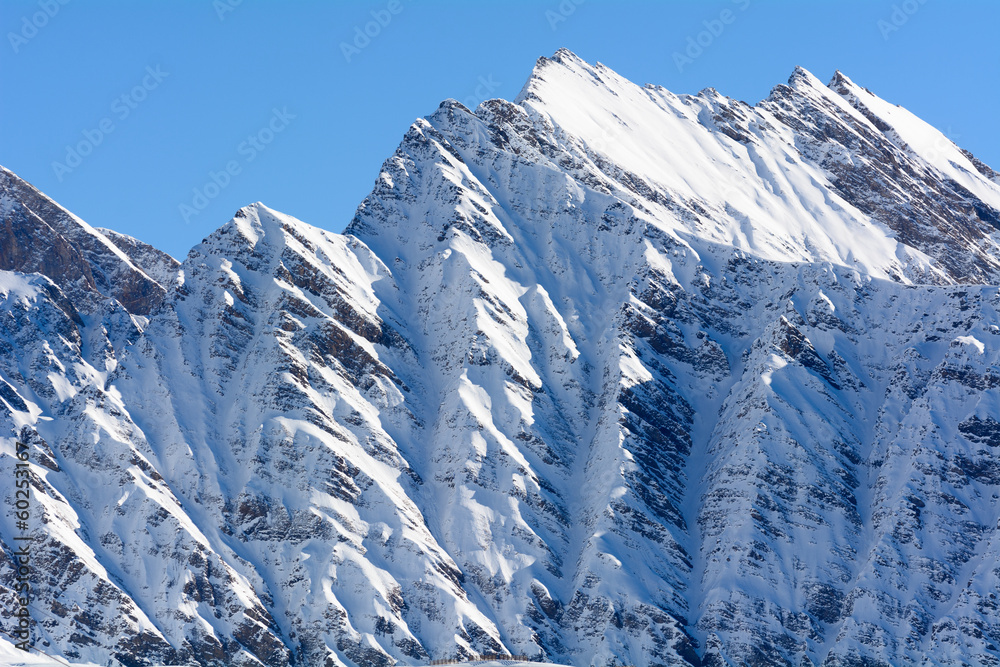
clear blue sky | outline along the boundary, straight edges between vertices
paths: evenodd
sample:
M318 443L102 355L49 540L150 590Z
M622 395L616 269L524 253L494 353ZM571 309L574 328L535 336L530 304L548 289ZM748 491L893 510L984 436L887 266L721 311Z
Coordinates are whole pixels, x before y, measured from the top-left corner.
M4 0L0 5L0 162L91 223L127 233L180 257L242 206L257 200L326 229L341 231L372 186L380 168L414 119L431 113L444 98L515 97L537 58L565 46L590 62L601 61L637 83L658 83L677 93L694 93L707 86L754 104L801 64L825 81L838 69L884 98L913 110L991 166L1000 169L1000 141L997 130L1000 72L1000 1L893 0L782 2L767 0L738 0L638 2L589 0L485 1L382 0L371 2L300 0ZM369 25L370 42L345 55L343 47L377 17L386 25ZM705 46L697 57L679 67L674 56L699 38ZM67 146L81 145L85 155L67 157ZM211 198L196 201L194 191L207 188ZM210 171L224 187L211 187Z

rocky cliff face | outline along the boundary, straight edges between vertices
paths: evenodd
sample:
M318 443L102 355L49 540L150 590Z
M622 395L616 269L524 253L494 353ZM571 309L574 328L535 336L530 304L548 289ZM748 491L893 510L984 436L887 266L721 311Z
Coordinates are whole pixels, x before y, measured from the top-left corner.
M2 214L3 234L0 243L0 270L42 274L54 281L73 299L89 307L105 298L113 298L133 314L148 315L162 302L172 269L176 270L176 262L160 251L151 265L155 265L157 278L151 277L109 238L70 213L8 170L0 167L0 210ZM129 237L115 233L117 238L128 246L144 246Z
M0 355L6 455L17 437L32 446L37 533L45 552L35 603L39 647L78 660L258 665L418 664L434 658L506 651L574 664L787 665L1000 664L997 603L1000 503L1000 344L998 280L1000 189L995 173L928 126L838 74L827 87L802 69L754 108L707 90L694 97L636 85L562 51L542 60L516 101L490 100L473 111L452 100L412 126L343 235L325 232L257 204L245 207L176 266L147 245L77 224L44 237L66 246L55 266L32 260L31 244L7 248ZM27 201L30 190L5 171L4 224L20 230L54 217ZM95 275L126 275L166 290L160 300L132 298L137 289L100 284ZM100 294L101 310L74 308L80 292ZM9 595L11 562L0 561L0 596Z

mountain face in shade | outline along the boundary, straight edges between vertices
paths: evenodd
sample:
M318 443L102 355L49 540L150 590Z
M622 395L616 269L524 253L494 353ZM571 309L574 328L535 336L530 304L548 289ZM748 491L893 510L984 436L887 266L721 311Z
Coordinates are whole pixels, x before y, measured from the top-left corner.
M7 169L0 167L0 211L3 225L0 240L0 270L43 274L56 282L68 296L81 303L113 298L134 315L147 315L163 301L169 271L176 271L177 262L156 250L157 279L151 276L127 253L122 251L109 236L95 229L64 209ZM111 232L116 238L150 248L130 237ZM159 263L165 264L166 270L160 269Z
M31 446L37 576L32 604L36 647L74 661L222 665L395 665L482 653L530 655L566 665L1000 665L1000 176L923 122L837 73L828 86L801 69L754 107L707 90L694 97L636 84L563 50L540 61L515 101L489 100L473 111L452 100L412 125L343 234L332 234L258 204L246 206L178 263L136 239L86 225L7 171L0 172L0 210L7 233L0 247L0 473L13 478L15 439ZM10 609L15 569L8 553L0 562L0 602ZM12 516L0 520L5 544L16 531Z

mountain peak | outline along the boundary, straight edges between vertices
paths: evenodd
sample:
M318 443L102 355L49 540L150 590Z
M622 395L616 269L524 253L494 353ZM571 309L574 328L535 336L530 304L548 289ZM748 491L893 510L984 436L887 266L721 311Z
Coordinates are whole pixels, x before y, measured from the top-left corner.
M225 243L229 243L232 235L243 239L248 243L250 248L255 248L259 242L267 238L272 243L284 237L280 230L287 217L290 221L294 219L276 211L258 201L244 206L237 210L233 217L205 239L210 242L222 238L226 239Z
M530 76L514 100L516 104L533 99L538 100L536 92L546 80L547 77L556 74L555 70L562 69L573 72L580 71L594 71L593 67L567 48L560 48L550 57L543 56L538 58Z
M551 60L564 64L572 62L584 63L583 59L567 48L561 46L552 56Z
M793 88L800 88L804 87L821 89L826 88L819 79L808 70L801 66L796 66L793 71L788 80L788 85Z
M273 209L259 201L240 208L231 219L214 231L192 250L189 256L222 256L237 257L247 266L261 267L274 265L288 255L289 250L294 254L310 255L319 247L329 244L331 239L340 237L289 215Z
M768 99L753 107L733 100L709 87L696 96L674 94L660 87L636 85L606 67L589 65L569 50L561 49L550 58L541 57L510 110L494 104L475 118L455 103L445 102L413 136L449 163L454 156L470 166L477 160L468 139L484 129L500 143L556 165L573 165L570 172L603 192L613 192L645 211L650 204L634 202L630 197L652 198L655 224L673 233L720 241L770 260L826 261L857 267L879 277L922 281L942 272L982 281L999 269L979 242L968 249L974 259L960 260L962 254L930 242L927 233L915 234L894 211L910 199L883 192L878 216L865 215L871 207L864 194L849 190L854 180L843 173L832 183L824 177L788 182L781 174L789 167L838 173L858 163L856 144L841 145L835 129L846 124L878 145L870 164L896 160L895 151L909 149L898 139L914 124L838 72L833 90L802 66L795 67L786 85L776 87ZM945 163L937 167L986 203L990 210L999 208L992 179L984 183L974 172L984 172L955 149L957 163L968 166L969 175ZM851 205L827 208L822 219L802 211L802 202L823 199L832 188ZM729 141L777 156L772 166L764 170L741 148L731 149ZM971 214L973 227L992 248L991 213ZM787 137L776 130L774 112L779 114L781 124L810 140L787 153ZM400 183L411 176L398 164L380 178L380 184ZM838 160L825 165L822 151L814 153L813 142L825 143ZM699 202L678 214L677 201ZM870 103L840 94L845 90L871 99ZM927 258L945 259L951 266L946 269ZM943 211L928 223L941 226ZM937 160L929 151L920 159ZM755 221L749 234L746 219Z
M841 70L837 69L828 84L831 88L842 83L850 85L854 83Z
M870 95L875 96L871 91L857 84L840 70L836 70L833 76L827 85L832 90L841 96L845 98L852 95L857 91L862 91Z

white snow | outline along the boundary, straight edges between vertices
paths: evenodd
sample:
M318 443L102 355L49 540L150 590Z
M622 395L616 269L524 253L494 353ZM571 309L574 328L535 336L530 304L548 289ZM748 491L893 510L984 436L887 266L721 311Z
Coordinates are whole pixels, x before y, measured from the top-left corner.
M985 344L973 336L969 335L956 337L955 341L962 344L974 346L978 350L979 354L983 354L985 351Z

